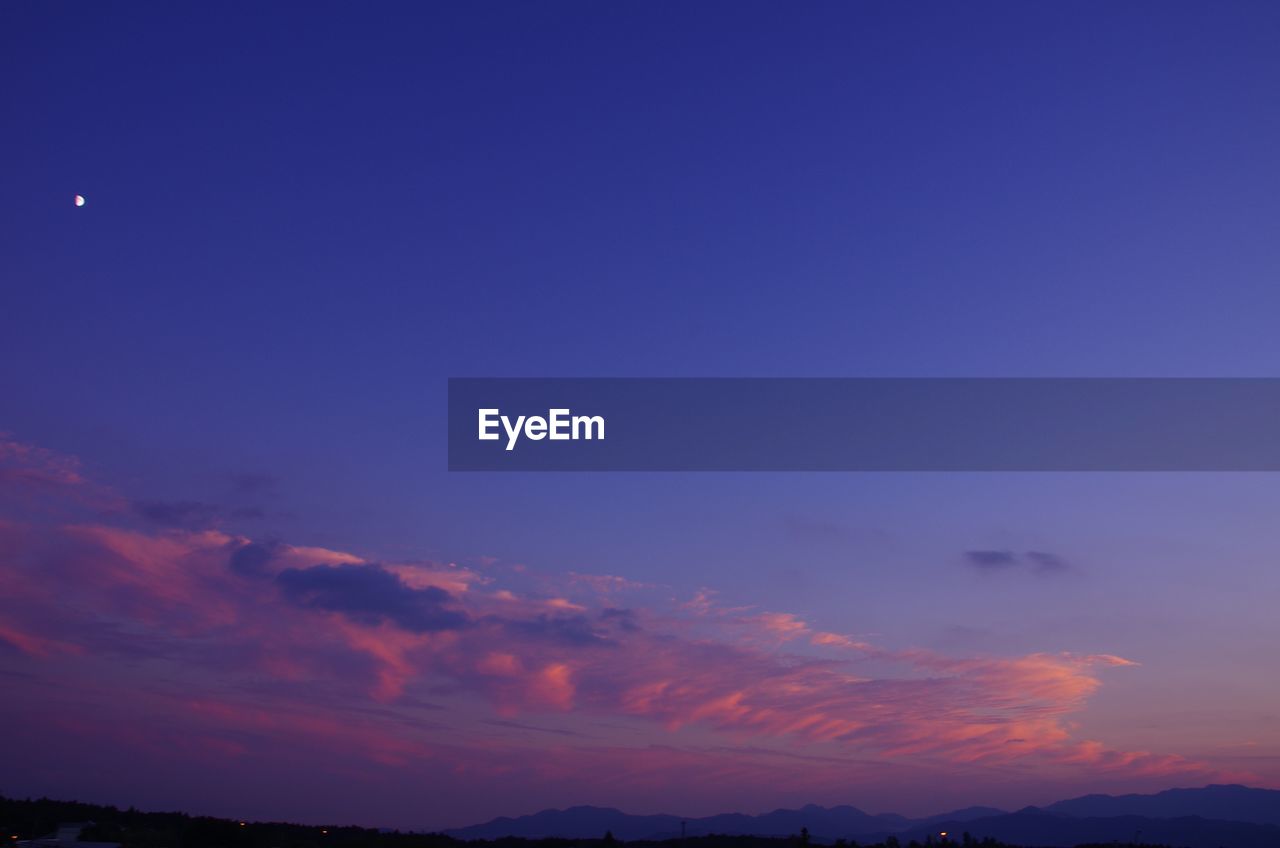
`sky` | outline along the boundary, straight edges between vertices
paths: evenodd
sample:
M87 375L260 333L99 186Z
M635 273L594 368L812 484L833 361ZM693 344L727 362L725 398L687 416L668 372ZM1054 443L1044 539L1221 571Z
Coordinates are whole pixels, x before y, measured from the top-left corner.
M240 817L433 829L582 803L693 816L821 802L918 815L976 803L1012 808L1081 794L1232 782L1280 788L1280 681L1275 674L1279 478L1269 474L451 474L445 470L445 379L465 376L1278 376L1280 214L1279 8L1269 3L243 3L46 3L0 8L0 151L0 680L0 791Z

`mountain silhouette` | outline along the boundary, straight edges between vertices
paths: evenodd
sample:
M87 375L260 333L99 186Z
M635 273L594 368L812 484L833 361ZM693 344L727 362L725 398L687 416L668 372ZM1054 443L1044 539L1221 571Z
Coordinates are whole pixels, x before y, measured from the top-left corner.
M1213 820L1195 816L1156 818L1138 816L1082 817L1065 816L1036 809L964 822L939 820L928 827L916 827L901 835L899 839L924 839L943 831L956 835L966 832L978 839L990 837L1002 842L1051 848L1112 843L1132 843L1180 846L1184 848L1273 848L1280 845L1280 827L1246 822Z
M1197 789L1172 789L1149 795L1132 794L1119 796L1087 795L1049 805L1046 810L1060 815L1103 817L1133 815L1160 818L1195 816L1212 819L1280 825L1280 791L1254 788L1238 785L1211 785Z
M617 839L626 840L648 838L656 833L679 832L681 819L671 815L631 815L616 809L590 806L577 806L562 810L551 809L520 817L499 817L485 823L447 831L446 834L461 839L495 839L505 837L539 838L556 837L577 839L601 837L605 832L612 832Z
M928 826L936 822L966 822L978 819L1006 814L1004 810L992 807L978 806L973 806L967 808L914 820L911 825Z
M482 824L445 831L447 835L462 839L493 839L512 836L534 839L550 837L573 838L598 838L608 830L621 840L672 838L684 834L691 836L713 834L765 836L786 836L798 833L803 826L817 837L896 832L911 826L916 821L892 814L872 815L851 806L823 807L811 805L796 810L780 809L760 815L730 813L698 818L685 818L669 815L629 815L617 809L581 806L560 810L548 810L517 818L501 817Z
M731 813L688 819L673 815L633 815L611 808L580 806L517 817L502 817L480 824L444 832L459 839L496 839L510 836L534 839L551 837L597 839L607 831L620 840L665 839L684 835L789 836L806 829L817 842L830 842L840 838L870 841L896 834L900 839L921 838L944 831L1017 843L1048 846L1135 841L1135 834L1144 842L1204 848L1275 848L1280 845L1280 791L1233 785L1212 785L1200 788L1174 789L1147 795L1089 795L1010 813L982 805L915 819L893 814L871 814L850 805L827 807L810 805L797 809L780 809L757 815Z

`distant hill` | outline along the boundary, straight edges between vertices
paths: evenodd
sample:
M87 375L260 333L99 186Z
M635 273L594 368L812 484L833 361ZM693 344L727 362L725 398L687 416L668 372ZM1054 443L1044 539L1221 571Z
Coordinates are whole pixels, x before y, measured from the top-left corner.
M915 820L912 824L926 826L939 822L947 821L952 822L966 822L987 817L1003 815L1007 812L998 808L979 806L974 806L947 813L939 814Z
M849 805L826 808L814 805L808 805L799 809L779 809L760 815L726 814L687 820L687 832L691 835L718 834L732 835L785 836L797 834L806 827L812 836L831 838L900 830L910 825L910 820L894 814L873 815Z
M796 835L805 827L817 843L843 839L874 840L897 834L905 840L945 831L1046 846L1131 840L1142 830L1142 841L1175 845L1242 848L1280 848L1280 791L1232 785L1213 785L1195 789L1173 789L1149 795L1089 795L1011 814L992 807L976 807L915 819L893 814L870 814L852 806L821 807L814 805L754 815L734 813L687 819L672 815L634 816L613 808L576 807L514 818L505 817L445 833L459 839L498 839L503 837L596 839L608 831L621 840L667 839L680 836L682 821L686 836L721 835L770 837Z
M23 800L0 797L0 842L4 845L38 837L69 821L96 821L85 833L86 840L120 842L124 848L270 848L283 845L293 848L620 848L619 840L626 840L629 848L803 848L794 836L807 829L815 845L851 838L870 848L893 848L927 840L945 830L957 842L967 832L988 848L1091 846L1174 846L1178 848L1280 848L1280 825L1206 818L1202 816L1070 815L1048 808L1029 807L1011 814L980 806L916 820L890 814L872 815L851 806L826 808L813 806L756 815L730 814L685 820L688 839L677 843L660 841L678 835L682 818L670 815L634 816L610 808L578 807L516 818L503 818L449 835L434 833L403 833L365 828L240 821L177 813L157 813L49 799ZM1075 811L1118 802L1148 804L1160 798L1158 810L1233 799L1246 806L1229 808L1243 815L1273 815L1277 792L1213 786L1198 790L1177 790L1152 796L1092 796L1051 805ZM544 842L520 841L520 836L551 840ZM615 840L602 839L611 830Z
M1094 844L1125 843L1182 846L1192 848L1273 848L1280 845L1280 827L1244 822L1214 820L1193 816L1170 818L1153 818L1137 816L1097 817L1073 817L1031 808L1015 813L966 821L935 821L931 826L914 828L899 838L920 840L944 830L954 835L967 832L977 839L992 838L998 841L1047 848Z
M1049 812L1061 815L1080 817L1102 817L1132 815L1160 818L1195 816L1210 819L1280 825L1280 791L1254 788L1238 785L1211 785L1202 788L1186 789L1172 789L1149 795L1134 794L1115 796L1093 794L1054 803L1044 809Z
M541 838L553 836L572 839L599 838L606 832L612 832L617 839L630 840L647 838L656 833L679 833L681 818L670 815L631 815L616 809L587 806L576 806L562 810L545 810L535 814L517 817L499 817L482 824L446 831L446 835L461 839L495 839L504 837Z
M706 835L788 836L798 834L803 827L816 839L824 840L896 833L930 820L908 818L893 814L872 815L852 806L824 807L809 805L799 809L780 809L758 815L734 813L687 819L669 815L634 816L611 808L583 806L560 810L549 810L517 818L501 817L482 824L446 831L447 835L462 839L494 839L511 836L533 839L550 837L573 838L598 838L608 830L621 840L673 838L680 836L683 821L685 834L691 837ZM966 820L1002 813L994 808L974 807L937 817L952 820Z

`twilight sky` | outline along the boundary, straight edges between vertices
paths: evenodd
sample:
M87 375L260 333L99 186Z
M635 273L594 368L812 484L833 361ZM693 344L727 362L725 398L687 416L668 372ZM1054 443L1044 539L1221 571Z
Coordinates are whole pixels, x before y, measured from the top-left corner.
M975 803L1013 807L1091 791L1141 791L1230 780L1280 788L1280 676L1276 675L1280 478L1266 474L667 474L451 475L444 471L446 376L1278 376L1280 213L1280 8L1271 3L784 3L178 4L53 2L0 8L0 98L5 174L0 203L0 791L260 818L433 828L581 802L691 815L816 802L920 814Z

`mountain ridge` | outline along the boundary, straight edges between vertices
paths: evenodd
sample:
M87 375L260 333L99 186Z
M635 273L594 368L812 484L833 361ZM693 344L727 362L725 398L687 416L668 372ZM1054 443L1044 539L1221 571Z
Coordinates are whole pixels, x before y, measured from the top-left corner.
M725 813L700 817L682 817L670 814L632 815L615 808L581 805L515 817L502 816L483 823L441 831L460 839L494 839L509 836L529 838L598 838L608 831L621 840L656 839L714 834L753 836L789 836L804 828L817 840L925 835L947 829L1010 839L1009 833L1023 834L1015 838L1047 845L1059 843L1042 841L1056 833L1079 833L1090 837L1082 841L1129 839L1136 830L1165 833L1169 820L1183 820L1183 830L1205 834L1206 844L1218 837L1213 834L1231 832L1240 845L1280 845L1280 791L1232 784L1213 784L1197 788L1175 788L1155 793L1117 795L1091 794L1009 812L993 807L975 806L929 816L911 818L892 813L873 814L849 804L826 807L810 804L796 809L780 808L759 814ZM1235 828L1236 823L1261 829ZM1132 826L1128 834L1119 831Z
M1209 819L1280 825L1280 792L1234 784L1211 784L1200 788L1174 788L1155 793L1117 795L1092 794L1057 802L1046 807L1048 811L1059 815L1101 817L1121 815L1137 815L1160 819L1184 816L1198 816Z
M914 828L898 835L900 840L924 840L941 832L968 833L975 839L991 838L1001 842L1052 848L1119 843L1173 845L1183 848L1274 848L1280 844L1280 827L1273 825L1209 819L1197 816L1154 818L1130 815L1110 817L1085 817L1063 816L1034 808L1013 813L966 822L937 822L929 827Z

